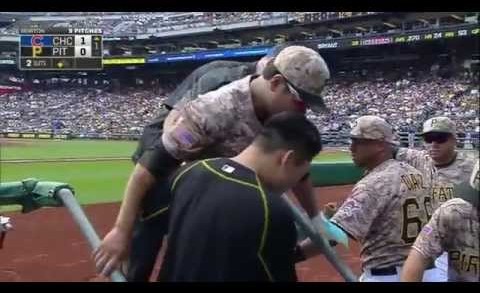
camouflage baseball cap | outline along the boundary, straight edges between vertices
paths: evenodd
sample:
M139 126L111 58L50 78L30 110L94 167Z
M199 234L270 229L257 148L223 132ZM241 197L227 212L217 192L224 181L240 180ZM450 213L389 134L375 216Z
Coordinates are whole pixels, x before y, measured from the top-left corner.
M423 127L422 135L431 132L436 132L449 133L455 135L456 133L456 128L455 124L452 120L447 117L433 117L424 122Z
M298 92L300 97L307 105L311 110L318 112L324 112L328 111L322 96L326 81L330 78L330 73L326 63L319 53L309 48L302 46L293 45L285 48L276 56L273 63L276 68L285 78L289 84Z
M454 186L454 192L458 197L463 199L478 207L480 187L480 177L479 162L477 161L474 167L470 178L468 182L464 182L460 184Z
M259 60L256 64L256 70L257 74L261 74L269 61L275 57L284 49L289 46L291 46L287 43L283 43L272 47L268 50L266 55Z
M395 139L394 132L392 126L379 116L368 115L359 117L355 122L349 135L353 138L367 139L383 141L395 145L400 144Z

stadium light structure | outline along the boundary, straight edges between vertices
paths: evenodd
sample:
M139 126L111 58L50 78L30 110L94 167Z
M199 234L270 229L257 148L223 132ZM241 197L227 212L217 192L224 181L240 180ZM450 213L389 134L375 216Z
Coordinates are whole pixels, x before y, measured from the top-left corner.
M360 26L356 26L355 29L359 30L360 31L365 32L368 30L366 29L365 28Z
M389 22L383 22L384 25L390 28L397 28L397 26L396 25Z
M339 30L331 28L327 30L329 31L339 35L343 35L343 32Z
M420 18L417 20L425 24L430 24L430 22L422 18Z
M303 31L299 33L305 37L306 38L315 36L314 35L314 34L310 32Z
M457 20L463 21L464 19L464 18L460 16L455 14L452 14L449 16Z

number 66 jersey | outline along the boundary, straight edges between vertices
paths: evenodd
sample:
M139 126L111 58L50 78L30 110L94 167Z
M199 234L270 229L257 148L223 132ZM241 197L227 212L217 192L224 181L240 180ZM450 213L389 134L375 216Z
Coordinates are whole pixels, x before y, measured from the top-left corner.
M428 222L432 212L431 197L431 181L423 176L418 170L405 163L391 159L382 163L367 173L354 187L351 194L345 201L333 217L331 221L341 228L353 238L361 243L362 247L361 253L362 269L383 268L393 266L402 266L409 253L411 246L424 225Z

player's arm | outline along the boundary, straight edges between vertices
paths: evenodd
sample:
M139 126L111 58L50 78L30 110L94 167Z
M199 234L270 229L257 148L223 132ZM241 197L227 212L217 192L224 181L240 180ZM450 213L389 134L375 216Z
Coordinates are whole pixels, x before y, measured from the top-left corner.
M101 242L98 248L94 251L93 256L98 273L106 277L110 275L113 270L118 268L120 264L126 257L132 234L134 224L139 208L142 199L147 191L153 183L154 178L142 165L137 164L128 181L120 210L113 228L109 231Z
M119 266L120 262L125 259L132 236L134 224L139 212L142 201L149 190L157 180L164 180L173 170L177 168L181 161L174 159L159 143L154 149L146 150L132 172L126 186L122 203L113 228L109 231L100 244L99 248L93 254L98 272L105 276L110 275L111 271Z
M376 206L376 202L373 201L374 197L368 195L374 192L373 191L369 191L365 185L355 187L352 193L337 211L332 220L334 221L325 219L327 222L323 224L319 232L327 235L331 246L336 246L339 242L332 240L333 238L341 240L344 245L348 244L347 237L357 241L366 235L370 226L378 212L378 208L367 216L362 209L360 203L364 206L371 209ZM307 238L298 245L297 261L300 261L322 254L322 250L309 239ZM361 218L362 223L366 223L368 224L357 227Z
M393 157L397 160L402 161L412 166L417 169L422 170L426 167L425 166L429 164L428 156L427 155L425 151L418 150L401 147L394 147L393 150Z
M376 182L358 184L353 188L352 192L343 203L330 220L330 222L342 230L351 238L357 241L361 241L368 233L373 222L377 217L379 213L383 208L387 200L392 197L388 194L391 192L389 188L375 188L381 185Z
M160 142L152 149L146 150L141 157L135 167L130 177L125 190L124 199L121 206L119 214L115 223L115 227L124 231L129 237L133 229L133 224L140 208L141 203L147 192L151 188L157 180L164 180L180 165L181 161L174 158L166 151L161 142Z
M401 280L403 282L422 282L424 272L428 267L431 263L431 259L426 257L418 251L414 249L412 249L407 259L404 264L402 269Z
M320 249L309 237L298 244L295 252L296 256L296 260L297 262L306 260L307 259L317 256L323 253L322 249ZM340 229L352 240L356 240L353 236L346 231L344 231L340 226L336 226ZM337 242L333 240L329 240L329 242L330 246L334 247L339 244ZM333 226L336 223L332 223Z
M162 142L165 149L170 155L178 160L187 161L195 160L205 153L205 150L212 146L218 140L223 139L223 135L226 134L226 130L234 120L220 104L216 102L216 106L212 106L215 102L205 102L197 100L189 101L181 111L173 110L167 118L165 122L164 131L162 137Z
M146 168L141 163L137 163L127 183L121 207L114 226L116 228L126 232L129 237L133 228L133 224L138 212L142 200L149 189L151 188L155 181L154 175Z
M450 226L449 222L454 220L451 215L443 205L436 210L427 224L422 229L415 241L408 257L403 267L401 277L401 281L406 282L418 282L422 281L424 272L436 258L440 256L446 249L447 235L454 236L444 230Z

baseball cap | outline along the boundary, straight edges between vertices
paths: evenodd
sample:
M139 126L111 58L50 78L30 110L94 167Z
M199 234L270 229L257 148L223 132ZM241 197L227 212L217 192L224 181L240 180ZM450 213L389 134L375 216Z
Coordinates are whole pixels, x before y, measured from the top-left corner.
M355 120L354 125L350 133L351 138L355 138L366 139L383 141L398 146L399 142L395 140L395 137L392 126L379 116L369 115L365 115L367 116L362 116Z
M479 162L477 161L474 167L469 181L454 185L454 194L458 197L463 199L478 207L480 187L480 181Z
M430 132L434 132L449 133L453 135L456 135L456 127L454 122L450 119L447 117L441 116L439 117L435 117L431 118L424 122L423 127L422 135Z
M316 112L324 112L328 111L322 97L326 81L330 78L330 73L326 63L319 53L309 48L302 46L292 45L281 50L275 58L273 64L279 72L287 80L288 84L298 92L300 97L307 105L310 109Z
M283 43L278 45L274 46L267 50L267 54L259 60L256 64L256 73L261 74L269 61L278 55L280 51L289 46L289 44L287 43Z

